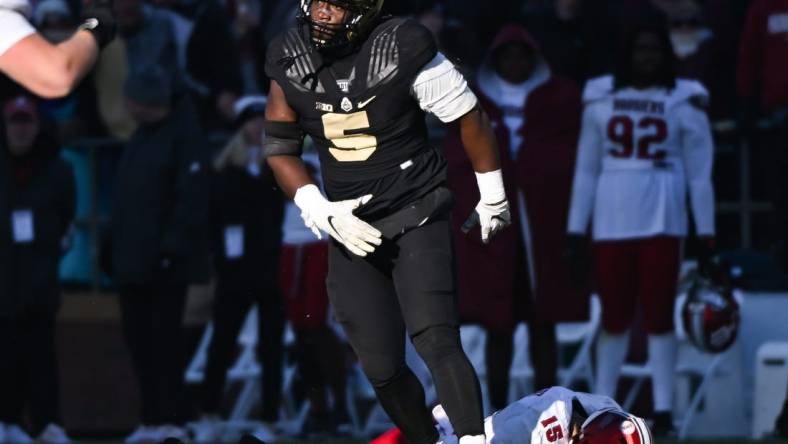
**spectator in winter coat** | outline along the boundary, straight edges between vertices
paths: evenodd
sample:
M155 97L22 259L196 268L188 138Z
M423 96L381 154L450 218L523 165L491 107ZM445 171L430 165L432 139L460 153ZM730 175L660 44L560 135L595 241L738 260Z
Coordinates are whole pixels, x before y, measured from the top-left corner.
M735 100L735 62L727 63L725 52L731 49L723 46L726 42L728 30L724 30L721 35L716 35L710 26L706 13L697 0L655 1L656 10L662 13L667 21L673 50L676 56L676 74L681 77L700 80L709 90L709 116L714 120L720 120L732 117L733 104ZM717 14L713 9L708 13Z
M283 195L277 187L272 173L261 155L261 146L265 107L265 98L248 96L237 101L235 106L237 134L214 160L210 198L211 203L210 234L217 281L213 314L214 331L208 353L203 404L203 418L198 424L195 440L199 442L217 442L221 437L220 411L226 373L235 355L234 344L248 312L257 303L258 317L258 353L263 369L261 418L263 422L253 434L263 441L275 440L274 425L278 418L281 396L285 310L278 284L278 262L282 237Z
M788 89L788 6L788 0L755 0L748 12L740 47L738 71L738 92L744 113L743 124L755 148L766 154L764 166L768 177L767 189L772 191L772 200L775 207L774 235L779 242L778 257L784 268L788 270L788 238L785 233L785 227L788 222L788 185L784 176L788 163Z
M75 212L75 184L71 167L58 157L57 149L42 130L36 105L27 96L19 96L2 104L2 132L0 159L0 354L0 435L6 434L4 442L32 442L30 437L20 427L24 405L29 406L32 433L41 442L68 442L68 437L60 426L59 397L55 336L56 315L60 304L60 288L58 278L59 261L68 245L68 235Z
M188 98L172 94L170 78L163 70L153 67L130 76L125 85L127 107L140 125L125 147L118 173L115 198L111 221L111 270L119 291L124 334L138 381L141 398L141 426L128 438L127 442L161 441L168 437L185 438L185 430L176 426L179 419L176 408L182 382L180 333L187 287L192 278L193 263L204 243L204 230L207 224L207 185L201 162L204 154L203 142L195 114Z

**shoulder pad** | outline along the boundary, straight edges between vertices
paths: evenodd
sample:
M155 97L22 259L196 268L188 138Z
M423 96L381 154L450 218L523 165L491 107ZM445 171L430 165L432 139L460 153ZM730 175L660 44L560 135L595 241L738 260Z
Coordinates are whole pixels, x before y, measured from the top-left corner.
M283 58L290 55L294 55L291 49L293 40L299 38L297 28L291 28L276 36L269 44L266 53L266 62L265 67L266 73L269 77L274 78L283 71L287 69ZM288 45L284 44L287 40Z
M604 76L594 78L587 81L583 93L583 103L587 104L591 102L603 99L607 97L612 93L614 84L613 75L606 75Z
M414 20L408 19L395 18L384 21L370 34L370 70L368 74L367 85L371 87L383 82L395 73L402 76L413 77L429 62L437 55L437 45L431 32Z
M702 83L696 80L679 78L676 82L676 87L673 93L673 101L677 104L687 102L699 109L706 110L709 104L709 93Z
M294 87L304 91L308 90L300 81L311 73L315 72L315 67L310 55L311 51L308 43L304 41L297 28L290 28L272 40L268 47L266 54L265 72L268 77L275 80L282 86L289 81ZM318 85L316 92L323 92L322 85Z
M414 20L409 19L402 22L397 32L398 42L406 63L412 64L417 71L433 59L437 54L438 50L434 35L425 27Z

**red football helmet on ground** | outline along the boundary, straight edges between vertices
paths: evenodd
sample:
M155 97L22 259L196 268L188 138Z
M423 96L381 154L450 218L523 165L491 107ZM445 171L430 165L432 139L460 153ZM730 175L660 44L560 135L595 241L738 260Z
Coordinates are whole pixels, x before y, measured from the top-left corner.
M650 430L643 419L618 410L601 410L591 414L583 424L581 428L581 435L574 440L574 444L653 444L653 439Z
M682 308L682 322L688 338L692 344L702 351L709 353L720 353L728 349L735 341L738 332L740 320L739 306L734 297L730 285L716 285L707 279L698 278L693 284L688 293L687 298Z

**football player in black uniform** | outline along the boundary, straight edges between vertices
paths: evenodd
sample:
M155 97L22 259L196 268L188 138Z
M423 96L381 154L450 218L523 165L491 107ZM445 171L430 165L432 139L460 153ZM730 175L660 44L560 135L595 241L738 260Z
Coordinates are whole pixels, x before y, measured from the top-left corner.
M380 16L383 0L301 0L299 24L273 41L267 53L266 72L272 80L267 106L264 151L282 189L300 208L306 225L320 238L322 230L331 236L327 287L336 318L340 321L384 409L412 444L435 443L439 438L425 403L424 389L404 361L405 330L433 374L438 396L463 444L485 443L479 380L460 345L449 215L453 197L445 186L446 162L438 150L428 145L425 112L432 113L445 122L458 121L466 150L477 176L481 200L465 227L479 225L483 242L510 223L509 207L504 190L495 137L489 123L459 71L438 52L432 34L414 21ZM313 139L320 154L326 196L313 184L300 157L304 133Z

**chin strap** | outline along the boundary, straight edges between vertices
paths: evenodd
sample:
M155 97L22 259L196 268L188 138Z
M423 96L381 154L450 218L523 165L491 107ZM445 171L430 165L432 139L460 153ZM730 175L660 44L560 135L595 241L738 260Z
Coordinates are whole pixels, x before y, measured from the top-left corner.
M577 435L572 436L575 428L581 428L587 419L589 415L582 404L576 396L572 400L572 412L570 421L569 426L570 442L576 442L581 436L582 438L582 433Z

